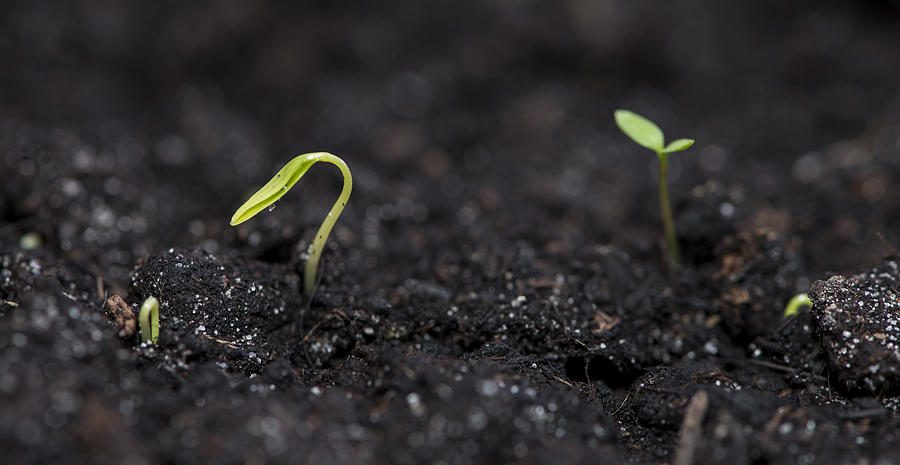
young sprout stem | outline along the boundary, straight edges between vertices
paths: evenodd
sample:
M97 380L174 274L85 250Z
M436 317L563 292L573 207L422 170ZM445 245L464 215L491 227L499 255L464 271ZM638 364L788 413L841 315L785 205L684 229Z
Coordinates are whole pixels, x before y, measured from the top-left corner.
M349 199L352 189L352 177L348 167L342 159L329 153L324 153L319 156L318 161L325 161L336 165L340 170L344 178L342 190L339 196L321 225L308 249L308 259L305 267L304 278L304 292L308 295L312 295L316 283L318 263L327 240L338 218Z
M693 139L679 138L666 145L663 132L655 123L639 115L628 110L619 109L614 112L614 117L617 125L626 135L639 145L656 153L659 163L659 196L661 212L670 265L674 268L679 268L681 264L681 254L675 230L673 216L670 204L667 185L668 165L668 154L685 150L695 144Z
M231 225L235 226L251 218L264 209L269 208L289 190L306 172L315 163L321 161L331 163L339 168L343 176L343 185L341 193L318 230L308 249L308 257L304 274L304 292L308 295L312 295L317 279L317 270L321 255L327 240L338 218L349 200L352 189L352 178L349 168L342 159L330 153L324 152L302 154L292 159L267 183L255 193L236 211L231 220Z
M676 267L680 267L681 263L681 254L675 230L673 216L669 200L667 183L668 161L668 154L662 152L658 152L659 164L659 196L665 236L671 264Z
M145 343L157 343L159 332L159 303L157 299L151 296L144 301L139 313L139 321L141 336L141 341Z
M796 295L790 300L785 308L784 313L784 319L794 315L798 313L800 308L804 306L810 308L814 305L806 293L802 293Z

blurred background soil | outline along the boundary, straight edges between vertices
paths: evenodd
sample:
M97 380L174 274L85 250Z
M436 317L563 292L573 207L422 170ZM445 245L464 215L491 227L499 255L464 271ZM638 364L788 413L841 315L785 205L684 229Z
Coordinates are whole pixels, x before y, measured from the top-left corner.
M0 338L3 440L20 463L294 463L432 463L573 462L672 463L682 448L680 423L687 404L732 413L708 418L707 427L730 432L719 442L696 446L713 460L754 463L795 463L806 455L773 437L787 406L871 406L843 392L812 391L826 380L807 315L787 330L780 325L780 306L815 280L874 267L900 243L900 192L891 188L900 178L900 6L897 1L540 1L222 2L10 1L0 7ZM273 210L235 229L227 224L234 210L292 156L316 150L340 155L354 171L355 190L324 255L322 292L309 301L295 287L303 250L339 191L337 170L317 165ZM654 157L618 132L611 115L616 108L628 108L657 121L669 138L692 137L697 145L671 157L669 183L688 266L681 274L668 272L661 251ZM158 350L119 337L105 316L106 296L120 294L133 306L160 288L173 291ZM799 419L833 425L832 436L810 435L822 461L880 457L886 449L853 442L890 431L893 420L872 427L827 409L797 413ZM240 300L254 318L243 320L222 290L190 284L191 275L258 283L267 290ZM755 384L730 361L751 356L757 348L788 369ZM249 326L253 341L232 349L203 338L198 323ZM734 397L684 388L681 378L760 389ZM657 397L631 398L637 384L679 387L668 412ZM434 426L436 416L466 431L451 441L413 435ZM213 299L208 321L192 317L185 299L202 289ZM608 359L595 348L619 337L629 340ZM544 427L501 426L518 415ZM521 308L522 321L504 321L504 313ZM452 400L441 394L444 384L462 392ZM171 277L176 262L193 272ZM688 353L706 353L701 367ZM556 308L559 326L544 317ZM757 435L733 433L745 425ZM257 394L264 384L278 394Z

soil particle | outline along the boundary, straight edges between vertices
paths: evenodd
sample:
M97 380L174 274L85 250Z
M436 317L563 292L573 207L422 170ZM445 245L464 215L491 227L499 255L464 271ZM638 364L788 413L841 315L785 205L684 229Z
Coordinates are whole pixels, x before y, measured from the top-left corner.
M809 296L814 305L812 311L817 332L821 338L832 374L848 391L869 394L895 394L900 392L900 293L897 281L900 274L897 259L889 257L881 266L870 271L848 277L834 276L826 280L816 281L810 288Z
M135 334L137 323L135 313L119 295L113 295L107 299L106 304L116 326L119 330L118 337L128 338Z

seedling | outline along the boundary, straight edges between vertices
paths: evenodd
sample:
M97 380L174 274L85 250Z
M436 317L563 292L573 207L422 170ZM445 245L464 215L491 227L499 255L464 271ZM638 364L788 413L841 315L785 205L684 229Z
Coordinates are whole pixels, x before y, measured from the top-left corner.
M139 321L141 336L141 341L145 343L156 343L159 335L159 303L157 299L151 296L144 301L139 313Z
M614 112L615 120L619 128L636 143L655 152L659 161L659 197L664 229L670 262L675 267L679 267L681 263L681 255L674 226L673 217L669 201L667 183L668 161L668 154L685 150L694 144L694 139L677 139L666 145L662 131L655 123L637 114L627 110L619 109Z
M233 215L230 224L235 226L251 218L277 201L294 185L313 164L320 161L328 162L335 165L341 170L344 179L342 191L320 227L308 249L308 258L305 269L304 278L304 291L307 295L311 295L316 284L318 262L327 239L333 227L345 206L349 198L352 188L352 178L349 168L342 159L330 153L322 152L302 154L294 158L290 161L269 181L248 199Z
M785 308L784 313L784 319L794 315L798 313L800 308L806 306L804 307L812 308L813 304L806 293L802 293L796 295L790 300Z

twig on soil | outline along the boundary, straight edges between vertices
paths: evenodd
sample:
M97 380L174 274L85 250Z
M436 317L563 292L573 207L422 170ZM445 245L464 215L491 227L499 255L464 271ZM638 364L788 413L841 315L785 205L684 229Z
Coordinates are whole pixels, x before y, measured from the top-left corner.
M686 409L681 427L679 433L679 445L675 455L674 465L689 465L694 463L694 455L703 433L702 426L702 422L708 407L708 396L705 391L700 390L693 395Z
M756 365L772 369L772 370L779 371L792 374L796 371L794 368L787 366L761 360L748 359L744 362Z
M891 255L898 256L900 256L900 253L898 253L897 249L885 239L884 235L879 231L880 232L876 232L876 235L885 247L890 251Z
M314 331L321 325L321 321L317 322L313 326L306 335L302 338L301 343L301 344L304 343L309 340L309 339Z
M568 337L564 339L560 339L557 341L564 341L573 342L587 349L588 349L588 345L579 339L574 337Z
M564 379L556 375L554 375L554 379L557 381L562 383L570 387L575 388L575 386L571 383Z
M214 341L221 344L224 344L232 348L236 349L240 349L240 347L236 345L235 346L235 342L225 340L216 338L205 334L200 334L200 336Z
M790 375L805 375L812 379L821 380L825 379L824 375L814 373L787 366L761 360L749 359L744 360L732 360L731 362L736 364L741 363L747 363L767 368Z
M630 396L631 392L632 391L627 391L625 397L620 405L611 415L614 416L619 413L625 405Z

